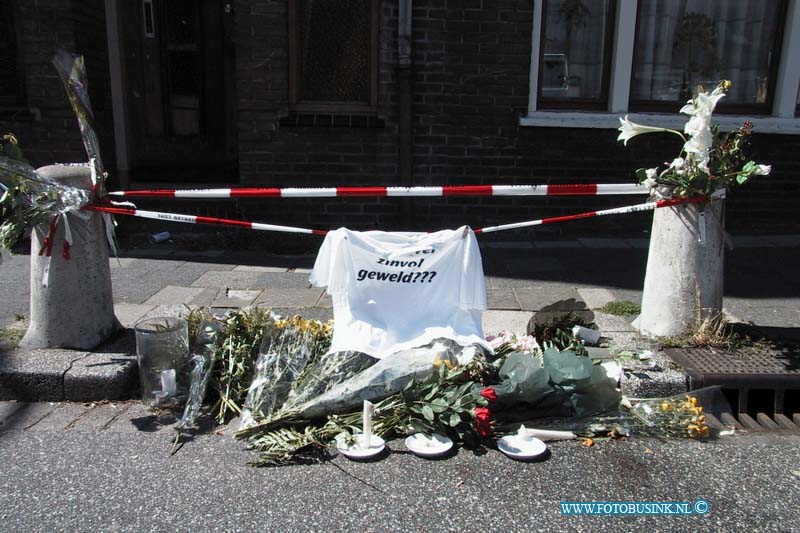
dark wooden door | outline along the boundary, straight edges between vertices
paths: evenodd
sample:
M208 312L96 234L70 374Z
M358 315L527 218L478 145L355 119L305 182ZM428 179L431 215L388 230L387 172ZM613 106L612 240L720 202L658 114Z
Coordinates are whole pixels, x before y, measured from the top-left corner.
M230 3L219 0L128 0L121 2L125 77L129 115L131 177L137 181L189 182L194 181L229 181L236 178L236 155L234 139L232 69L233 65L233 48L229 36L232 19Z

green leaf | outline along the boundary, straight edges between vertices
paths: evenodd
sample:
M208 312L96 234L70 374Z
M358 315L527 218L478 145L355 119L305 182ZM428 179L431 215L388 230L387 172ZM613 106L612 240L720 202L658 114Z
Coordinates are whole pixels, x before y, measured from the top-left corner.
M432 409L429 405L426 405L422 407L422 414L428 421L433 422L434 420L434 413Z
M644 168L640 168L636 170L635 175L637 179L641 182L647 179L647 169Z
M448 409L449 405L445 399L441 398L435 398L429 405L434 413L441 413Z
M461 417L456 413L451 413L449 418L448 423L451 427L455 427L459 425L461 422Z
M736 175L736 180L739 185L741 185L745 183L750 178L749 174L746 174L740 173Z

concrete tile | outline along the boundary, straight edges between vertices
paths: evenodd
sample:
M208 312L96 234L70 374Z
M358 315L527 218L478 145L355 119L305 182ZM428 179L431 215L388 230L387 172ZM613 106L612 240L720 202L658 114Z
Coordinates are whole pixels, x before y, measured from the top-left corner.
M766 238L771 244L777 247L796 247L800 246L800 235L773 235Z
M613 293L607 289L599 288L591 289L593 288L578 288L577 290L580 297L586 304L587 307L591 309L598 309L610 302L615 301L615 297Z
M554 288L515 288L514 291L523 311L536 311L555 303L563 301L574 302L565 306L564 311L585 309L585 305L581 300L579 294L575 288L559 287Z
M179 419L179 414L168 411L149 411L143 403L136 401L132 401L125 412L115 418L104 430L117 433L153 433L165 430L171 428Z
M583 244L575 240L554 241L544 240L539 241L534 241L535 247L545 249L571 249L584 248Z
M256 306L292 308L304 308L316 306L323 292L322 288L298 289L283 289L267 288L258 296L252 304Z
M109 264L111 269L126 268L130 267L135 264L137 260L136 258L124 257L119 258L109 257Z
M631 324L626 317L599 312L595 312L595 316L594 321L604 337L613 336L608 334L625 333L632 333L638 331Z
M564 266L561 261L553 257L536 257L532 255L529 257L519 257L506 260L505 263L509 273L513 275L518 274L542 273L549 272L558 272L564 270Z
M226 254L225 250L217 249L213 249L209 250L182 251L181 252L181 256L188 257L193 257L212 258L221 257Z
M189 304L203 291L203 287L184 287L168 285L152 296L145 301L143 305L159 305L182 304Z
M196 296L192 300L189 304L191 306L211 306L213 302L216 298L219 292L225 290L214 287L207 287L202 289L202 291Z
M239 308L251 305L255 299L259 297L263 291L261 290L237 289L227 288L219 292L212 303L212 307L218 307Z
M749 236L743 235L741 236L732 236L731 238L734 248L761 248L773 246L773 243L766 236Z
M273 307L272 312L283 317L298 315L306 319L313 320L318 320L324 323L333 319L333 312L331 308L316 307L304 308L277 308Z
M623 249L631 247L629 243L624 239L589 238L580 238L577 240L587 248L596 249Z
M328 308L332 308L333 304L332 302L332 298L327 292L323 292L315 307Z
M125 327L131 327L150 311L153 309L153 305L122 303L114 303L114 309L115 315L121 324Z
M494 242L490 242L486 243L486 248L493 249L509 249L513 250L526 249L533 249L534 247L533 243L529 241L498 241Z
M489 309L500 310L513 310L517 311L521 310L520 305L515 296L513 289L509 288L503 288L499 289L487 289L487 303Z
M4 417L0 423L0 430L23 430L33 426L46 417L55 409L56 403L40 402L35 403L20 403Z
M625 241L631 248L640 249L648 249L650 241L649 238L641 238L637 239L625 239Z
M104 403L90 404L82 416L73 421L66 429L78 431L90 431L94 432L103 430L112 424L119 417L125 414L132 404L132 402L125 402L115 403Z
M311 273L312 269L313 268L297 267L295 268L291 268L287 271L290 272L299 274L303 274L307 275Z
M523 311L495 310L483 311L482 319L482 323L484 335L489 335L496 334L503 330L522 334L526 333L528 323L532 316L532 313Z
M194 287L224 287L234 289L262 289L267 287L274 288L309 288L308 275L285 272L279 273L257 272L207 271L190 284Z
M62 431L73 422L85 413L88 408L83 403L62 402L54 405L54 409L45 417L28 429L35 431Z
M287 267L262 266L238 265L231 271L236 272L287 272Z

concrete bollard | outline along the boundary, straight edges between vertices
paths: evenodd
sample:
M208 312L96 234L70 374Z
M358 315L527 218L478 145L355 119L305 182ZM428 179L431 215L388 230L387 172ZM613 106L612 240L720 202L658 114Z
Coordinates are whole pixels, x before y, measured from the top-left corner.
M30 325L19 347L26 348L48 348L59 347L90 350L102 343L120 326L114 314L108 245L102 216L98 213L85 212L80 215L67 214L73 239L69 261L61 256L65 229L62 221L58 226L50 258L38 255L48 228L39 228L31 233ZM37 173L73 187L91 188L90 167L81 165L52 165L37 169ZM44 276L48 276L47 286L43 286Z
M689 204L655 210L645 277L641 314L633 324L644 334L651 336L673 336L685 333L705 318L716 318L722 310L724 278L724 200L716 200L705 205Z

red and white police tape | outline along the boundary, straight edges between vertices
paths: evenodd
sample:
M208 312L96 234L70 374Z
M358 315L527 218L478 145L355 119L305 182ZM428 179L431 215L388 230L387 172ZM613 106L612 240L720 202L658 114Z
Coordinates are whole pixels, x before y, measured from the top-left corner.
M158 189L117 191L109 192L110 196L127 198L146 197L191 198L309 198L332 197L428 197L451 196L576 196L649 194L649 188L638 184L557 184L555 185L465 185L443 186L400 187L378 186L311 188L274 188L270 187L248 188L182 189Z
M323 236L327 234L327 230L311 229L220 218L140 210L135 208L94 205L86 205L81 209L113 214L130 216L182 223L217 225L250 229L262 231L269 231L318 235ZM653 210L658 208L669 207L687 203L700 203L725 197L725 190L721 189L709 197L703 196L675 198L659 200L623 207L534 220L475 229L474 234L489 233L580 219Z

